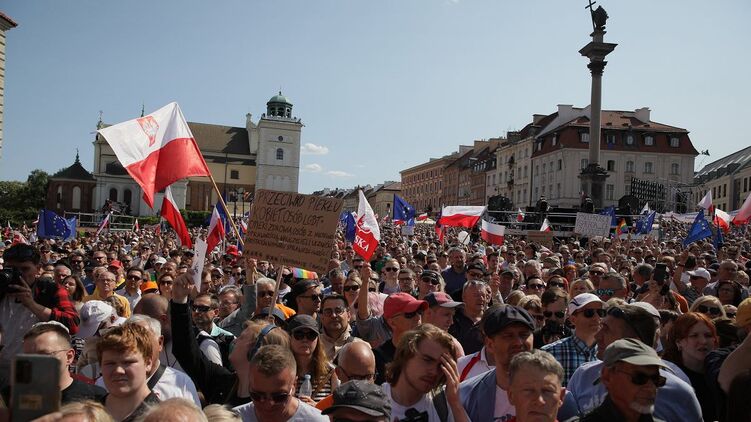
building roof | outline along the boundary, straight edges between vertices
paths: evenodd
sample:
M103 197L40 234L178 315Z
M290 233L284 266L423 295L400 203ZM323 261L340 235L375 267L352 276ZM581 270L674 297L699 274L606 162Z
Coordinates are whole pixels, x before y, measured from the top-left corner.
M745 148L719 159L706 165L696 173L695 178L698 179L710 179L723 176L725 174L734 172L740 169L751 165L751 146Z
M18 25L16 22L0 10L0 29L5 30L6 30L17 27Z
M90 181L96 181L92 174L85 169L81 164L77 152L75 161L72 165L66 168L60 170L51 176L50 178L55 179L68 179Z
M192 122L187 122L198 144L200 150L204 153L222 153L244 155L251 155L250 150L248 132L246 128L217 125Z
M279 94L272 97L267 103L267 104L276 103L281 103L285 104L292 105L292 104L286 96L282 95L282 91L279 91Z

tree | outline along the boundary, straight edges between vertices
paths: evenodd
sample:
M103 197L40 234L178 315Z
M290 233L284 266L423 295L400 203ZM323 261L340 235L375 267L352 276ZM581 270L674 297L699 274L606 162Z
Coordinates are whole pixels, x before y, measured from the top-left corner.
M32 171L29 175L26 182L6 181L0 182L0 221L4 226L8 220L13 225L18 225L35 220L40 209L44 207L45 200L47 195L48 180L49 176L46 172L37 169Z

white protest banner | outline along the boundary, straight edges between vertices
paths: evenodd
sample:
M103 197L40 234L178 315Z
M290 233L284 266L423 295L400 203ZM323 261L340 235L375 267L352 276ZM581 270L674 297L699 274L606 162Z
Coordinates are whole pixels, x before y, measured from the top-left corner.
M343 202L341 199L267 190L257 190L248 225L248 234L245 241L244 257L272 262L276 264L307 269L322 274L326 274L332 248L337 240L335 234Z
M193 270L194 284L196 287L197 291L201 292L202 274L205 263L205 259L207 250L207 244L205 240L199 237L195 239L194 248L194 258L193 263L191 269Z
M607 215L592 214L586 213L577 213L574 231L576 233L583 236L608 236L610 231L611 223L611 216Z

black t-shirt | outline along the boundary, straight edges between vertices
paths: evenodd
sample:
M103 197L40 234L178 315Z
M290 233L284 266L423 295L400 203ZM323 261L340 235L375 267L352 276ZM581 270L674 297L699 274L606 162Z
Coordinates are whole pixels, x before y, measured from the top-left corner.
M152 391L135 410L131 414L120 422L131 422L135 421L138 417L145 413L149 408L149 406L158 404L160 401ZM100 403L106 407L106 400L107 394L101 398Z
M61 403L64 405L68 403L82 401L86 400L101 401L103 397L107 394L106 390L98 386L86 383L76 379L74 379L72 383L61 392Z
M381 385L385 380L386 365L393 361L396 350L396 348L393 343L392 339L388 339L379 347L373 350L375 356L376 366L376 384Z

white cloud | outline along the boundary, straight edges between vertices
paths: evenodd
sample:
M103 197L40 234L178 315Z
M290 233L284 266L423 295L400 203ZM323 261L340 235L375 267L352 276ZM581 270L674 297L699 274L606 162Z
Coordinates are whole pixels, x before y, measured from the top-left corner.
M329 151L328 147L320 145L316 145L312 143L305 143L301 149L302 153L306 155L326 155Z
M327 175L334 177L343 177L341 178L347 177L351 177L355 175L342 171L337 170L333 170L331 171L327 171L326 174Z
M321 172L323 168L322 167L321 165L314 163L310 164L308 164L303 167L303 171L305 172L316 173Z

